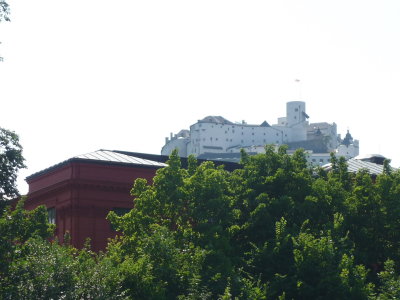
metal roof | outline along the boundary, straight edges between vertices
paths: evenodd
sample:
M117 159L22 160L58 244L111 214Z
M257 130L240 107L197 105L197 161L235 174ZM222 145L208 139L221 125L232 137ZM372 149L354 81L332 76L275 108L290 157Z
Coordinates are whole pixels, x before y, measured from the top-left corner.
M347 160L346 162L348 166L348 171L353 173L357 173L359 171L363 169L367 169L368 173L375 176L379 175L383 173L383 165L378 164L370 162L360 160L352 158L352 159ZM323 166L324 169L329 171L330 169L331 171L331 165L330 163Z
M141 153L134 153L117 151L105 150L102 149L89 153L76 156L37 172L25 178L29 180L41 175L49 172L70 162L82 161L89 162L100 162L106 164L132 165L154 168L161 168L167 166L167 164L163 162L139 157ZM144 154L141 156L152 157L161 157L158 155L152 155Z
M383 165L381 165L374 163L360 160L356 159L349 159L347 162L348 166L348 170L351 172L357 172L362 169L367 169L370 174L373 175L379 175L383 173Z
M260 126L263 127L271 127L269 123L267 121L263 121Z
M73 157L73 159L93 160L98 161L104 161L109 162L122 163L140 165L163 167L168 166L164 163L160 162L141 158L130 155L128 155L121 153L108 150L102 150L102 149L93 152Z

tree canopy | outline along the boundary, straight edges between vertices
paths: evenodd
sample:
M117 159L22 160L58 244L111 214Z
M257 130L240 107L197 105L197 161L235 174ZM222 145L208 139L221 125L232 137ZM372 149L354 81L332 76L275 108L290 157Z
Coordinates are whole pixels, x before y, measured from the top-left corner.
M108 217L123 234L123 238L109 248L117 247L121 257L130 257L137 261L146 256L151 264L152 277L164 297L168 299L191 297L187 291L193 291L204 298L240 299L373 299L385 297L386 290L381 288L390 281L397 282L396 267L400 263L398 249L399 237L397 232L399 215L399 172L387 172L373 181L366 170L354 175L348 172L345 160L332 157L332 171L314 170L307 164L305 153L300 150L289 156L283 146L276 152L272 146L267 146L265 154L253 156L242 153L242 168L229 172L209 161L197 166L195 158L189 158L189 169L182 169L176 151L172 154L166 168L159 170L151 186L143 178L136 181L131 193L135 197L135 209L120 218L112 212ZM148 247L157 241L166 244ZM190 270L186 276L182 276L182 270Z
M19 196L16 184L19 169L24 168L24 159L22 155L22 147L19 142L19 136L14 132L0 127L0 201L11 199Z
M400 220L400 171L392 170L386 162L385 173L373 179L365 170L355 174L348 173L346 161L332 157L332 170L328 173L321 169L311 169L307 163L306 154L300 150L289 156L283 146L276 152L268 145L264 154L249 156L243 152L241 168L229 172L211 162L198 163L193 157L189 157L188 168L182 168L176 151L172 154L167 167L158 170L152 184L137 178L131 191L134 201L134 209L121 217L110 211L108 218L121 235L110 242L106 251L98 254L91 252L89 246L81 250L46 240L51 226L46 224L43 208L30 213L24 212L21 205L17 207L17 212L5 211L0 219L0 233L15 230L15 234L2 235L1 260L7 262L0 271L0 288L4 299L46 299L50 298L87 299L375 299L400 299ZM28 230L9 229L16 224Z

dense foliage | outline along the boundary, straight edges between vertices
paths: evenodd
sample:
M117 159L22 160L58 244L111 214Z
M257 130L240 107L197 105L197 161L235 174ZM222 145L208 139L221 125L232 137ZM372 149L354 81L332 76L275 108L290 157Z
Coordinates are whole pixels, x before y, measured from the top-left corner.
M24 159L22 155L22 147L19 142L19 137L15 132L11 131L5 129L0 127L0 208L2 208L4 201L10 199L14 198L18 196L18 191L16 185L18 170L25 167L24 163Z
M0 285L3 298L10 299L267 299L400 299L400 279L399 275L400 255L400 172L392 170L386 162L384 174L373 179L365 170L354 175L348 172L346 162L332 156L332 171L313 170L308 166L304 152L299 150L293 155L286 154L286 147L281 147L278 152L267 146L265 154L254 156L242 155L242 168L229 172L209 161L199 165L191 156L187 170L182 168L176 152L172 154L166 168L160 169L151 184L142 179L136 180L131 194L135 197L135 208L121 217L111 212L108 218L123 236L111 241L105 253L95 254L88 249L77 250L69 246L46 241L50 228L46 222L43 208L27 213L19 205L15 211L5 210L0 220L1 254Z

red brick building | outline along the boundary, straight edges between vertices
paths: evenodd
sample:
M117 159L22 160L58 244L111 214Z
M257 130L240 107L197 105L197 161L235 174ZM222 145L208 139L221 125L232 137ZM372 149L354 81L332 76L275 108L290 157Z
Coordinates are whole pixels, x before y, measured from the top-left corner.
M100 150L92 153L74 157L56 165L27 177L29 188L28 196L25 205L26 209L31 209L43 204L48 208L50 222L56 224L56 235L62 243L64 234L68 231L71 236L71 244L78 248L82 247L87 237L91 238L92 249L97 251L105 248L108 238L114 237L116 233L112 229L109 222L106 218L107 214L112 210L123 212L133 207L133 199L130 195L130 191L136 178L145 178L151 181L157 169L164 167L168 158L164 156L116 151Z

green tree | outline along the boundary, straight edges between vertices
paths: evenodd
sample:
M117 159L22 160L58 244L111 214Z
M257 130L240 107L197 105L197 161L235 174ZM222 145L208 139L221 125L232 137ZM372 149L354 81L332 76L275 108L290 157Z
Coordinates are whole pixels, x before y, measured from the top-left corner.
M304 299L308 297L333 299L337 297L366 299L371 289L365 278L367 271L350 263L346 264L349 274L341 278L343 257L352 257L353 248L344 227L345 201L352 186L344 186L346 165L341 160L338 170L340 176L332 175L316 178L306 161L304 152L300 150L291 156L286 153L286 147L281 147L276 153L273 147L267 146L265 154L250 156L243 153L242 160L243 168L230 173L210 162L205 162L198 166L193 158L189 158L189 170L182 169L177 152L172 153L167 167L158 171L151 186L143 179L136 180L132 193L135 197L135 209L120 218L111 212L109 219L125 236L109 250L118 249L116 257L126 257L121 262L130 266L124 276L126 285L139 287L130 292L131 297L140 298L149 293L160 298L172 299L179 296L183 299L196 299L196 295L226 298L246 299L250 297L259 299L284 297ZM150 292L146 286L154 286Z
M2 263L0 266L0 272L6 272L8 266L7 262L11 262L17 253L16 249L33 237L40 237L45 239L51 237L54 227L47 222L47 212L45 206L40 206L31 211L27 211L23 208L24 200L20 200L14 210L9 207L5 209L0 217L0 260Z
M122 288L122 277L118 266L114 265L110 259L101 254L97 255L86 248L81 250L78 250L66 245L59 245L57 241L51 242L41 238L36 237L30 239L23 245L18 246L19 255L12 262L9 269L8 276L2 280L1 284L4 289L0 292L4 299L124 299L128 299L125 292Z
M91 252L88 246L82 250L78 250L68 245L59 245L57 240L49 241L53 233L54 225L48 223L46 207L42 206L30 211L23 209L23 201L19 201L15 209L6 208L0 218L0 299L119 299L126 299L125 292L122 287L122 273L118 265L114 264L110 256Z
M30 211L26 211L23 207L24 201L20 200L14 210L8 207L4 210L0 216L0 281L7 280L9 274L10 266L20 257L22 249L29 239L38 237L45 239L49 238L52 234L53 230L53 225L48 224L47 219L47 212L45 206L40 206L34 210ZM0 283L0 287L6 288L8 286Z
M190 172L181 168L180 159L175 151L171 156L166 168L158 170L152 185L147 185L146 181L142 179L136 180L132 193L135 197L135 208L125 215L120 217L111 212L108 218L124 235L119 242L113 245L109 250L120 253L114 257L126 257L121 263L130 266L126 269L125 278L125 286L136 286L140 288L128 290L130 295L133 299L174 299L178 297L189 299L196 294L208 295L208 291L205 287L208 281L212 281L216 285L225 286L224 278L228 276L225 248L227 244L224 231L219 223L227 218L219 216L225 207L214 201L220 201L219 196L223 194L218 186L222 184L219 180L218 172L222 172L209 163L194 169ZM208 184L198 185L195 182L200 181ZM201 200L207 202L199 205ZM137 270L133 274L130 270Z
M400 201L399 203L400 195L400 171L391 170L390 172L386 172L378 177L375 185L377 196L379 200L381 213L383 218L382 223L383 221L381 232L380 232L385 249L385 257L392 259L399 265L400 259ZM388 165L387 169L391 169Z
M362 264L377 271L382 267L385 260L385 243L384 238L385 218L383 213L381 200L377 192L377 185L373 183L370 174L363 170L356 175L354 184L351 192L345 201L347 209L345 216L345 226L349 232L349 238L354 242L355 248L355 259L357 263Z
M400 277L396 271L395 264L393 260L387 260L384 265L384 270L378 274L381 285L379 289L379 292L376 299L379 300L392 300L400 298Z
M0 127L0 206L4 203L3 201L11 199L19 196L16 184L18 170L25 167L24 163L24 159L22 155L22 147L19 143L19 139L18 135L14 132L4 129Z

